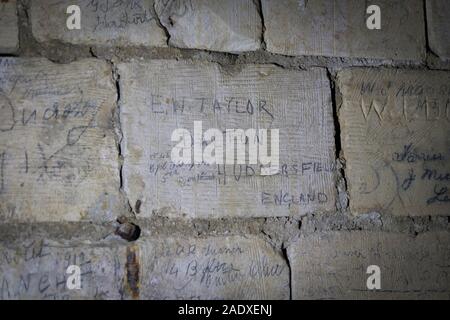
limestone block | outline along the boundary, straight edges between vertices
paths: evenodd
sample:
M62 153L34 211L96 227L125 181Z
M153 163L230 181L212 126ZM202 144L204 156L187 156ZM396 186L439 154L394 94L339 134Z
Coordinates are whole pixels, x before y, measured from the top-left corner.
M324 70L296 71L285 70L271 65L248 65L239 70L222 70L217 64L168 61L161 60L144 63L119 64L121 96L121 121L123 134L122 147L124 158L123 175L124 189L134 210L140 211L141 216L147 217L156 212L167 216L208 217L238 216L243 217L270 216L297 216L314 211L332 211L335 207L335 177L336 173L333 123L329 81ZM201 121L202 133L212 128L218 128L226 155L226 129L268 129L267 135L275 134L272 129L279 129L279 161L278 170L268 174L261 171L261 152L255 165L250 162L249 147L245 149L245 161L238 164L235 144L229 144L235 152L232 164L208 164L204 160L197 163L190 157L190 164L176 164L172 159L172 152L177 143L171 140L173 131L180 128L188 130L189 137L194 135L194 121ZM266 141L258 132L258 137L239 140L249 145L258 139L258 153ZM203 137L203 145L210 146L211 140Z
M36 299L40 300L93 299L118 299L122 297L121 293L126 277L125 248L87 245L70 245L39 239L32 239L18 246L0 245L0 300ZM77 283L71 281L74 273L68 266L78 266L80 271L80 289L74 289L69 285Z
M171 238L155 239L139 246L140 267L142 271L141 281L139 291L141 299L240 299L289 299L289 269L280 252L276 251L263 241L251 237L247 238L235 236L202 239L177 239Z
M0 300L14 299L154 299L288 299L290 294L289 285L289 269L281 253L275 250L263 240L252 237L229 236L202 239L198 238L178 238L166 237L142 239L132 244L116 243L80 243L56 241L50 239L32 238L24 243L17 244L0 243ZM78 266L80 271L80 289L71 289L69 285L74 284L73 271L68 269L69 266Z
M31 21L33 34L36 39L41 42L56 40L73 44L107 46L138 46L165 47L167 39L163 29L159 26L157 17L154 12L154 0L117 1L105 0L46 0L44 1L31 1ZM66 23L71 14L67 14L67 8L71 5L77 5L80 9L81 15L81 29L70 30Z
M256 2L251 0L230 0L226 1L218 0L156 0L155 5L156 11L160 18L161 22L166 28L170 35L169 44L176 47L201 49L217 51L234 52L252 51L260 48L262 33L262 25Z
M338 87L342 102L339 113L339 119L341 126L341 138L346 165L346 173L350 197L350 206L354 214L373 211L386 212L398 215L447 215L450 207L449 193L450 173L450 134L449 130L450 112L450 72L391 70L352 69L338 73Z
M114 218L117 214L114 210L118 204L119 175L118 155L112 123L113 112L116 105L116 94L110 66L106 62L90 59L64 65L54 64L44 59L26 59L4 58L0 60L0 221L78 221L82 219L101 220Z
M421 234L414 238L407 235L376 232L357 231L351 232L330 232L325 233L305 234L301 236L299 240L288 248L288 255L292 272L292 291L293 299L450 299L450 234L443 232ZM368 275L367 268L372 265L380 267L380 289L372 290L367 289L367 279L374 274L372 270Z
M17 50L19 46L18 31L18 21L16 7L16 0L9 0L0 2L0 53L8 54L9 53L13 53Z
M286 55L311 55L388 59L413 60L422 60L425 55L425 34L423 4L422 0L381 0L376 2L381 11L381 30L369 30L365 22L369 16L366 11L369 4L365 1L355 0L341 0L337 1L321 0L310 1L302 0L262 0L262 6L266 31L264 37L268 51Z
M450 22L449 18L450 14L450 2L445 0L426 0L427 22L428 40L430 49L441 58L450 59Z

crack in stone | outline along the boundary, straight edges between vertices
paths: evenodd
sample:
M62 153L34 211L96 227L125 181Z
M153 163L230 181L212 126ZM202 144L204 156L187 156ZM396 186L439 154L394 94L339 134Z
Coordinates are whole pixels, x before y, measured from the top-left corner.
M136 215L124 189L123 160L124 162L123 147L123 135L121 119L121 110L120 106L121 100L121 96L120 75L116 65L115 65L113 61L107 61L110 63L112 70L112 75L116 90L116 94L117 96L115 114L113 117L115 126L115 133L116 145L118 154L119 168L119 191L126 201L125 206L129 209L127 210L135 216Z
M261 34L260 38L261 44L261 50L266 50L267 47L265 39L265 32L266 30L264 17L262 5L262 0L254 0L259 16L260 14L261 24Z
M334 137L335 145L335 157L337 162L337 173L338 175L336 183L337 198L336 203L336 209L339 211L344 211L348 210L349 202L346 173L345 172L345 159L343 153L341 138L341 129L339 121L339 111L340 105L338 105L337 99L336 95L341 93L338 92L336 78L327 67L327 74L330 84L331 97L334 125L334 129L335 133Z
M289 300L290 300L294 299L292 297L292 270L289 259L288 255L287 250L286 248L282 248L282 253L287 265L289 273Z
M425 58L428 65L428 61L429 55L433 55L434 57L438 57L438 55L431 49L429 40L428 31L428 26L427 7L427 0L424 0L423 3L424 24L425 40L425 44L426 56Z
M170 32L168 30L164 24L162 22L160 17L157 12L156 7L156 0L151 7L152 13L156 19L155 20L158 25L164 32L166 36L166 42L167 46L170 46L169 43L171 36Z

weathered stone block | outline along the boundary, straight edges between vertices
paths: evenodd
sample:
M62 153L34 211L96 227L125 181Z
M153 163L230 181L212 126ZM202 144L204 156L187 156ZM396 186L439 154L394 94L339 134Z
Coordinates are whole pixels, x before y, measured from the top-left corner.
M34 239L21 244L0 244L0 299L213 299L289 299L289 269L281 253L276 251L264 241L253 237L246 238L235 236L203 239L185 238L176 239L163 237L140 240L135 243L126 245L117 243L105 244L66 243L44 239ZM70 265L80 267L81 289L68 289L67 283L74 284L67 270Z
M450 2L445 0L426 0L427 21L428 41L430 49L441 58L450 59L450 18L449 20L450 12Z
M142 275L139 290L141 299L269 299L289 299L289 269L281 253L276 251L263 241L251 237L247 238L237 237L222 237L202 239L181 239L167 238L156 240L140 245L139 259L141 264Z
M116 247L81 245L69 245L36 238L21 245L8 246L0 245L0 300L43 299L65 300L70 299L121 299L128 291L124 290L126 282L126 258L125 247ZM66 286L68 282L72 284L70 276L74 274L72 270L70 274L66 271L70 265L79 266L81 289L70 289Z
M407 235L358 231L352 232L334 232L307 234L302 235L299 240L288 248L288 255L292 272L292 291L293 299L450 299L450 234L446 232L421 234L414 238ZM380 278L381 290L367 290L367 279L373 273L367 274L367 268L372 265L377 265L380 269Z
M107 63L92 59L64 65L57 65L43 59L25 59L3 58L0 62L0 216L2 221L77 221L85 218L90 220L112 218L116 216L114 209L118 205L119 173L117 151L112 123L113 112L116 105L116 95L111 68Z
M387 212L397 215L447 215L450 207L449 193L450 173L450 134L449 130L450 112L450 72L355 69L343 71L338 74L338 86L342 102L339 113L341 128L341 138L346 165L346 173L350 195L350 208L355 213L374 211Z
M262 25L256 2L251 0L231 0L227 1L215 0L197 0L193 1L187 0L178 1L168 0L156 0L155 8L160 18L161 22L166 28L170 35L169 41L170 45L183 48L191 48L218 51L233 52L252 51L260 48L262 33Z
M162 61L143 63L119 64L121 95L121 119L123 134L122 147L124 158L123 174L124 189L134 209L141 212L142 216L151 216L154 210L159 214L177 216L184 214L190 217L211 217L238 216L242 217L299 215L317 210L322 211L335 210L335 165L334 132L329 81L324 70L291 71L268 65L248 65L239 70L221 70L217 64ZM192 136L195 121L201 121L203 132L214 127L223 132L227 129L279 129L279 169L277 174L261 175L261 157L255 165L250 163L247 148L245 161L242 165L235 160L234 164L208 164L204 162L188 164L175 164L170 156L176 143L171 141L171 136L175 129L186 128ZM221 139L224 143L224 152L226 148L226 139Z
M154 12L154 0L119 1L99 0L95 1L81 0L47 0L45 1L31 1L31 19L33 35L40 42L56 40L73 44L105 46L140 46L165 47L167 39L163 29L158 24L158 19ZM81 11L81 29L69 30L66 23L70 15L65 12L70 5L78 5Z
M16 0L11 0L9 1L4 1L0 2L0 53L13 53L17 50L19 46L18 33L18 21L16 7Z
M312 55L387 59L420 60L425 57L425 43L423 5L422 0L381 0L376 3L381 8L381 30L369 30L366 25L366 21L369 16L366 12L368 5L366 1L350 0L331 1L327 0L312 1L282 0L262 0L262 6L266 30L264 37L268 51L286 55Z

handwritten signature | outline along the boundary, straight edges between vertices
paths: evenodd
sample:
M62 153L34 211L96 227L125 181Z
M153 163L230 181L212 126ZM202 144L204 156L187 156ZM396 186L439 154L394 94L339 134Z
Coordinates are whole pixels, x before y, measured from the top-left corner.
M428 205L435 203L443 203L450 202L450 197L448 191L448 187L444 186L445 187L440 187L437 185L435 185L434 190L434 196L428 199L427 202Z

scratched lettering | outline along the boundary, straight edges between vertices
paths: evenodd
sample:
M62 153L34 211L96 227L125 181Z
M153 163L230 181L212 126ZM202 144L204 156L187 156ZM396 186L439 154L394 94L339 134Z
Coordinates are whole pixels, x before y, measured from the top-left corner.
M141 287L141 298L150 299L174 299L195 297L202 299L240 299L244 298L265 299L286 299L290 296L287 289L288 281L288 271L287 266L281 257L269 246L262 241L251 237L247 239L239 237L226 237L226 238L204 239L191 239L177 240L171 238L148 242L143 247L142 255L143 283Z
M0 63L0 203L0 220L24 220L35 219L43 221L79 220L86 214L102 215L100 211L87 212L88 208L99 201L110 199L112 207L116 204L118 180L114 136L111 126L115 89L108 75L110 71L107 65L90 60L58 66L41 59L24 60L9 58Z
M36 299L55 300L78 299L121 299L121 289L120 285L124 272L124 265L120 260L124 255L123 251L116 248L99 247L93 248L62 245L42 239L27 241L19 245L13 245L9 244L7 248L0 246L0 300L9 299ZM81 290L69 290L66 285L67 277L66 270L69 265L77 265L80 269ZM101 264L93 262L101 259Z
M166 47L166 36L163 29L159 27L159 23L154 11L154 0L128 0L124 1L110 0L53 0L44 2L32 1L31 6L31 20L33 33L37 40L43 42L54 40L58 40L75 44L108 45L112 44L119 45L140 45ZM71 33L66 26L66 8L71 5L79 5L81 13L81 29ZM41 22L45 19L45 23Z
M247 216L299 216L315 210L335 210L335 177L336 169L330 94L327 77L320 69L303 72L288 72L272 66L251 65L236 73L223 71L215 64L198 64L170 61L153 61L146 64L120 64L122 93L121 118L125 139L122 148L124 152L124 188L133 205L139 200L141 214L149 217L155 210L163 214L179 216L185 214L191 217ZM203 130L215 128L224 133L228 129L247 129L252 128L279 129L279 173L269 176L261 176L261 165L252 164L248 161L249 138L245 137L246 161L240 164L210 165L205 163L189 164L173 163L171 159L171 133L178 128L185 128L191 132L195 121L202 121ZM202 148L209 144L204 142Z
M343 100L340 115L340 121L344 139L343 147L347 165L347 175L349 182L351 208L356 214L375 210L400 215L432 215L447 214L449 207L450 142L449 138L450 108L450 73L446 72L367 70L360 69L341 72L338 78L339 85Z

